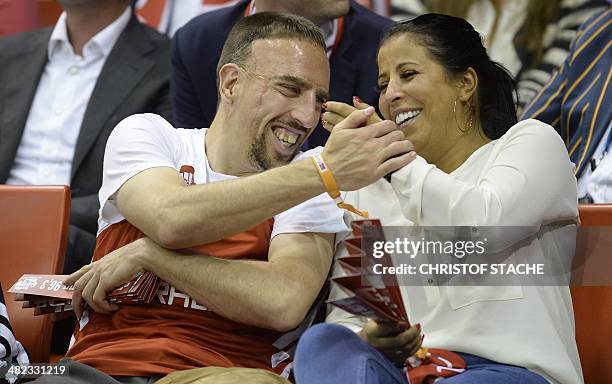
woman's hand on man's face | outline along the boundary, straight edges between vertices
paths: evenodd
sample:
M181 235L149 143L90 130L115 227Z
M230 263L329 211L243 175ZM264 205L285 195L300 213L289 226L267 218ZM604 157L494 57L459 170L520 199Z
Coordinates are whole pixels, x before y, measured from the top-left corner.
M340 102L329 101L325 103L325 113L322 114L323 127L331 132L335 126L347 117L354 111L358 109L361 110L368 108L370 106L359 99L359 98L355 97L353 99L354 106ZM370 116L365 125L375 124L383 120L375 113Z

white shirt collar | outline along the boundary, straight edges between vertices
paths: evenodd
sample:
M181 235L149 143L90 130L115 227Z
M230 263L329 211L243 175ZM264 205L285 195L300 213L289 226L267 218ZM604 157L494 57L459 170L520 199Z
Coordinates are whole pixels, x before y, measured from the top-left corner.
M105 58L109 55L114 45L129 22L132 14L132 8L128 6L121 15L112 23L99 32L94 36L84 45L83 51L84 57L92 49L97 49ZM52 32L48 45L48 57L50 61L56 52L63 46L68 47L71 53L75 53L68 37L66 19L66 13L62 12Z

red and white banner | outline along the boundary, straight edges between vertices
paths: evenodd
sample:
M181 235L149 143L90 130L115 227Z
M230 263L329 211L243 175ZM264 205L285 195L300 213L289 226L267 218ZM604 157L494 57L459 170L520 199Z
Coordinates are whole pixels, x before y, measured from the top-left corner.
M144 22L162 33L172 36L176 31L194 17L206 12L208 12L236 4L240 0L138 0L136 4L136 12L140 19Z

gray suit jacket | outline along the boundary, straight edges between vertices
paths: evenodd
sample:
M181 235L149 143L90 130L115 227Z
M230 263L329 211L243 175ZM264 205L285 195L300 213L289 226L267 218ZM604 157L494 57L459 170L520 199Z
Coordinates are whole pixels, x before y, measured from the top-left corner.
M117 41L106 61L94 88L85 113L77 141L71 174L72 205L71 214L71 224L95 234L97 226L98 202L97 194L101 185L103 157L106 141L113 128L124 118L132 114L150 112L157 113L171 121L171 106L169 92L170 62L170 40L150 28L139 23L133 16ZM0 184L6 182L21 140L27 118L37 87L47 61L47 46L52 30L48 28L7 37L0 40Z

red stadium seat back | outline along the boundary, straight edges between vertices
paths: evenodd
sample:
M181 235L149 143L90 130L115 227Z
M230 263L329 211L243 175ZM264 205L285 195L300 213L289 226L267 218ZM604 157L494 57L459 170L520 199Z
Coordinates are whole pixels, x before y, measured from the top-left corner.
M575 286L571 288L576 326L576 337L584 375L585 383L612 383L612 365L609 360L612 355L612 286ZM591 204L578 206L582 226L612 226L612 204Z
M579 206L579 213L581 225L586 226L612 226L612 204L584 204Z
M0 185L0 278L4 292L8 314L17 339L27 348L31 362L47 362L49 358L51 339L52 315L34 316L33 309L22 309L22 302L14 301L14 295L6 292L24 273L58 274L62 272L66 244L70 210L70 189L65 186L14 186Z

